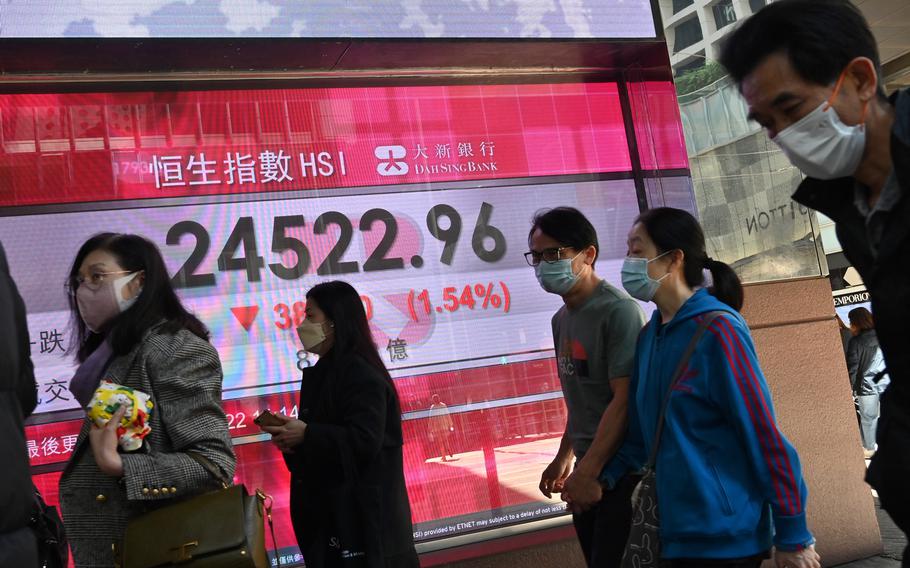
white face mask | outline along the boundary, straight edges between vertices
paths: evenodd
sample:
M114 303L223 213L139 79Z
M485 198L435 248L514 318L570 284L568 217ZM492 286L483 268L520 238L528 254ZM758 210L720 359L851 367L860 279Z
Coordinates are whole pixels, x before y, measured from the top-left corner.
M315 353L314 349L323 343L327 339L328 335L325 330L324 322L316 323L305 319L297 328L298 336L305 350L312 353Z
M652 262L657 260L673 251L668 251L651 259L632 257L627 257L624 261L621 271L622 284L626 291L634 298L647 302L652 301L663 280L669 276L669 272L657 279L651 278L648 272L648 265Z
M809 177L824 180L853 176L861 161L864 153L866 140L866 131L863 123L853 126L844 124L833 107L825 102L799 121L780 132L772 141L777 144L793 164Z
M123 298L124 289L140 272L135 272L111 281L105 281L97 290L93 290L88 286L83 285L78 288L76 293L77 303L81 317L90 331L97 333L109 322L119 314L126 311L135 304L142 290L138 291L135 296L128 299Z
M547 292L560 295L568 294L578 282L581 272L575 273L572 265L575 259L583 253L579 252L576 256L570 259L561 259L554 262L541 261L535 269L535 273L542 288Z

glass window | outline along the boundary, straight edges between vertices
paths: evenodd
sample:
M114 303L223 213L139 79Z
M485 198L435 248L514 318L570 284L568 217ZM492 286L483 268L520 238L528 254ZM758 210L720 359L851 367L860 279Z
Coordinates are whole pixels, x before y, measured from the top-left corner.
M649 82L628 83L630 103L638 146L641 167L645 170L660 170L687 169L688 165L684 134L681 123L675 88L671 82Z
M731 0L723 0L712 7L717 30L719 30L735 22L736 20L736 14Z
M749 0L750 9L751 9L753 13L757 12L759 10L767 4L767 0Z
M821 238L811 211L791 200L791 196L802 179L801 174L757 125L746 120L747 109L733 80L725 79L682 99L680 106L698 212L708 243L708 251L711 256L732 266L744 282L758 282L820 275L824 273L823 254L819 242ZM684 187L663 177L648 184L649 203L685 204Z
M711 256L731 265L744 282L757 282L823 275L818 234L810 210L792 200L791 195L802 179L802 175L760 130L752 134L713 146L690 157L693 184L701 222L708 242L708 251Z
M674 53L677 53L697 43L703 39L703 35L699 21L697 17L686 21L676 26L675 30Z
M694 0L673 0L673 13L675 14L681 11L694 3Z

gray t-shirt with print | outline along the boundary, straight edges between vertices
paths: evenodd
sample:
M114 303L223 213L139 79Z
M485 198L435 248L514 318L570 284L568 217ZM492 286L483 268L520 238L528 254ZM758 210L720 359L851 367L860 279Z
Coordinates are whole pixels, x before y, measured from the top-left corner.
M557 359L558 372L568 412L568 429L576 457L580 459L591 445L603 414L612 399L611 379L631 376L637 337L645 322L644 314L638 303L627 294L603 280L585 303L576 309L570 309L565 305L552 317L552 327Z

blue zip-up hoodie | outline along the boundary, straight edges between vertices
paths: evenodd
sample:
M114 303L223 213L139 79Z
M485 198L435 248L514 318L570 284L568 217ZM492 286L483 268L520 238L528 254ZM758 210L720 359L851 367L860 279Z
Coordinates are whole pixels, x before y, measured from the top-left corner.
M740 314L702 289L692 296L669 323L662 325L659 311L655 311L638 344L631 384L629 431L619 457L635 470L647 462L663 397L681 357L705 312L726 312L715 319L700 340L685 372L672 393L657 457L656 468L662 554L663 558L738 558L759 554L775 546L781 550L797 550L815 542L806 525L805 508L807 493L796 451L777 428L769 389L759 365L750 332Z

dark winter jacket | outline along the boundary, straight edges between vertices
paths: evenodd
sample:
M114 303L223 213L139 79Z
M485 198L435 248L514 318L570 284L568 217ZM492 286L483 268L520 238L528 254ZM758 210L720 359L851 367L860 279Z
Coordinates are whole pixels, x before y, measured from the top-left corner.
M354 356L341 368L336 368L334 358L328 353L313 367L304 370L299 407L299 418L307 424L304 441L285 457L291 476L290 508L294 529L306 563L314 568L331 568L337 566L354 566L366 568L417 568L419 564L413 541L413 528L403 469L403 440L399 404L394 386L383 373L358 356ZM340 564L341 556L363 558L358 562Z
M31 481L23 421L36 407L37 397L24 304L11 277L5 254L0 244L0 465L0 566L13 561L6 556L23 538L31 517L34 501L34 489Z
M902 196L887 215L883 235L876 255L870 245L864 216L858 211L854 200L856 180L852 177L825 181L811 178L805 179L793 196L797 202L823 213L835 222L837 235L846 257L860 274L870 295L876 330L891 381L887 395L894 408L910 409L910 351L907 347L907 325L910 320L910 123L910 122L910 89L894 94L890 101L896 113L891 139L891 156L895 174Z

